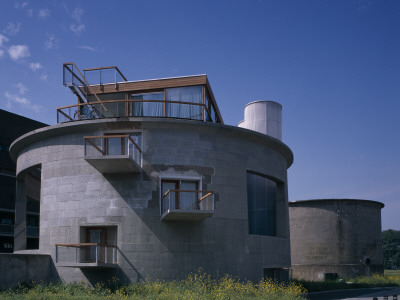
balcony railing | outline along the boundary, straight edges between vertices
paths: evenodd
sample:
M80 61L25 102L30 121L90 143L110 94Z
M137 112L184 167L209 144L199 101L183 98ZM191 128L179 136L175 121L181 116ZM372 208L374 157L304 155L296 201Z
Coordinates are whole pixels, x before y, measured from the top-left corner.
M96 243L74 243L70 244L56 244L56 263L58 266L73 267L110 267L115 268L117 264L117 246L111 245L103 245Z
M0 224L0 235L11 235L11 237L14 233L14 225L6 224Z
M0 224L0 235L14 236L14 225L4 224ZM39 227L35 226L26 226L26 234L28 237L32 237L35 238L39 237Z
M88 162L102 173L138 172L140 172L141 158L142 151L137 143L134 136L128 134L124 135L89 136L85 136L85 158Z
M35 226L26 226L26 235L30 237L37 237L35 238L39 237L39 227Z
M107 100L99 102L81 103L57 108L57 123L62 123L74 121L85 120L120 117L155 117L178 118L212 122L211 114L206 105L201 103L177 101L163 100L143 100L131 99L129 100Z
M214 192L212 191L186 190L168 189L161 198L162 213L161 220L183 220L196 221L201 220L212 215L215 209L214 204Z

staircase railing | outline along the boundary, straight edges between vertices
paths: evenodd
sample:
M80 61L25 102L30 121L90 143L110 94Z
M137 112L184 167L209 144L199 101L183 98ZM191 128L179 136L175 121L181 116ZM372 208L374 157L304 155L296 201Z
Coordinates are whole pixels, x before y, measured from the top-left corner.
M72 62L68 62L70 63L63 63L63 84L66 86L70 87L72 86L82 99L83 97L84 102L88 103L87 99L83 95L81 89L80 91L80 86L77 86L74 81L74 78L78 80L82 85L83 90L84 89L85 93L89 92L90 94L94 95L97 101L101 104L105 111L107 111L106 107L101 103L101 101L98 96L93 90L83 74L81 72L77 66ZM68 70L71 74L71 85L67 84L65 70ZM80 77L74 72L74 68L77 71L80 76ZM68 66L72 66L71 68Z

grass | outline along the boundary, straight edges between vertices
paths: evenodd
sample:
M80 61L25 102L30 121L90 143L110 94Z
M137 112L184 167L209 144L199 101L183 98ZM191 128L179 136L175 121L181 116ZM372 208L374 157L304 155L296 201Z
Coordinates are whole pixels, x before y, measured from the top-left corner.
M295 281L301 285L309 292L315 292L333 290L350 289L361 288L384 287L391 287L400 286L400 273L385 272L385 275L379 275L375 274L370 277L360 277L349 279L343 279L328 281L330 280L322 281Z
M243 282L228 276L218 279L212 279L211 276L201 272L189 275L185 280L166 282L157 281L153 282L147 281L141 284L133 283L126 285L120 284L116 278L106 284L98 284L94 287L90 287L84 283L35 283L20 285L16 288L0 292L0 299L200 299L256 299L285 300L306 299L302 296L307 292L300 284L292 282L286 284L269 281L262 281L256 284L249 282Z
M385 270L384 273L385 275L400 276L400 270Z
M314 292L331 290L378 287L400 286L400 271L387 272L383 275L374 275L370 277L361 277L350 279L341 279L333 281L293 281L289 283L278 283L267 280L256 283L240 281L228 275L219 279L214 279L199 270L197 273L191 274L184 280L167 282L161 281L146 281L142 283L121 284L116 277L111 282L101 283L91 287L82 282L68 283L40 283L21 284L15 289L0 291L0 299L140 299L210 299L214 300L233 299L253 299L286 300L305 299L304 295L308 292Z

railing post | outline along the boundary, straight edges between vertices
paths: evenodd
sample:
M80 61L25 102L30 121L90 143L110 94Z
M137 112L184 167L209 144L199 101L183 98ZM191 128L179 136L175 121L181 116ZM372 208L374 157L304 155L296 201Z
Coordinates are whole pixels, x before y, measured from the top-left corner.
M105 246L105 260L104 258L106 264L107 262L108 264L108 259L107 246Z
M170 198L171 192L169 192L168 195L169 199L169 203L168 210L171 210L171 196Z
M75 256L75 263L78 263L78 247L75 247L76 250L75 253L76 251Z
M113 247L112 260L113 263L117 262L116 261L116 247Z
M58 247L56 244L56 250L55 255L56 259L56 263L58 263Z
M98 245L96 245L96 251L95 255L96 253L95 258L95 262L98 263Z

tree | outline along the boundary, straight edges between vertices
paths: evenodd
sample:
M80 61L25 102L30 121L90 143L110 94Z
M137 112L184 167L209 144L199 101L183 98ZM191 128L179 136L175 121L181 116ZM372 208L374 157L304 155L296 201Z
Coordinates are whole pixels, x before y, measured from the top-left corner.
M390 229L382 232L382 245L384 265L385 269L392 269L393 267L400 270L400 230L394 230Z

